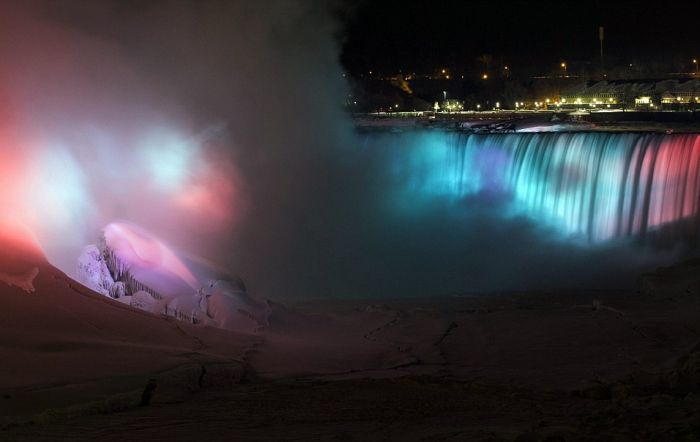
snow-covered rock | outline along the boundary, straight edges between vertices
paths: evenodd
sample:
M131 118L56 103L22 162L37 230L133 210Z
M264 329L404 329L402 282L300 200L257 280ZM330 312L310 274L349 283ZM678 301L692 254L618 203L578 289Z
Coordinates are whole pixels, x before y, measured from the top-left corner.
M148 293L144 291L138 291L131 296L130 306L143 310L155 313L157 301Z
M99 248L94 245L88 245L83 250L78 259L78 270L77 275L80 282L86 286L97 292L106 296L111 296L111 290L115 282L106 264L105 258Z
M199 294L192 294L190 295L186 295L178 296L169 301L166 306L165 313L178 319L193 323L199 323L207 316L201 307L201 298Z
M252 332L267 324L268 312L267 305L250 298L242 281L238 280L211 280L204 288L183 260L155 236L134 225L126 223L112 223L105 228L103 240L99 244L86 246L78 259L78 276L80 281L93 290L136 308L158 314L165 314L184 321L244 332Z
M245 287L241 281L214 280L201 290L203 309L218 327L233 330L249 332L254 331L263 326L267 325L268 309L266 305L249 297L246 292Z
M116 281L112 286L109 293L110 297L115 298L113 299L118 299L126 296L126 287L123 281Z

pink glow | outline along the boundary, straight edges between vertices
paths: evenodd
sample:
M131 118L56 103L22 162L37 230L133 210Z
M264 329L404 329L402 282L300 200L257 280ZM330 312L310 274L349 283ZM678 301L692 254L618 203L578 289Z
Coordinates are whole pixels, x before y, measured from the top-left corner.
M187 111L172 102L172 92L164 83L156 82L118 44L59 24L29 8L15 5L13 19L0 17L0 120L0 213L10 214L36 235L51 262L68 273L74 272L76 258L84 245L94 242L103 226L117 219L129 220L150 230L193 255L209 256L212 245L227 241L241 213L238 175L222 125L201 121L193 122Z
M126 223L111 223L104 229L105 239L107 243L118 256L120 260L140 269L150 272L178 277L196 291L200 286L195 277L173 251L146 231L134 225Z
M664 139L660 144L652 171L651 164L654 152L648 152L645 161L645 175L651 177L651 186L649 215L648 226L656 226L686 218L695 214L698 208L698 194L696 189L698 173L698 162L700 158L700 137L695 137L691 146L683 146L678 138L672 138Z

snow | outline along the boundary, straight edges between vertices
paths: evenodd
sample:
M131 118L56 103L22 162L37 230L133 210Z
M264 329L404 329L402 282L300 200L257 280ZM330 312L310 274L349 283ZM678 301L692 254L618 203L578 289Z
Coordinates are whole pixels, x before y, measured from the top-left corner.
M0 242L0 302L0 334L3 338L0 344L0 390L9 392L0 405L0 425L7 416L32 415L47 408L59 408L124 392L142 389L144 380L175 367L191 366L193 360L216 364L239 360L254 344L257 338L208 327L193 326L141 311L121 303L127 296L114 300L77 283L36 255L31 249L14 246L20 242ZM31 287L36 290L30 297L21 295ZM194 370L201 370L198 362Z
M210 282L202 291L205 312L219 327L231 330L255 330L267 324L269 312L267 305L257 301L248 296L241 281L230 281L216 280Z
M131 296L130 303L131 306L139 309L147 311L156 313L157 309L156 300L148 293L144 291L138 291Z
M249 332L254 331L267 324L268 309L266 304L249 297L241 280L212 280L205 285L201 283L179 257L158 238L135 225L124 223L113 223L105 227L103 241L98 245L87 245L78 259L78 279L87 287L105 296L135 308L157 314L163 314L183 321L237 331Z
M83 250L78 259L78 266L77 275L80 281L85 285L98 293L116 298L120 296L112 296L111 292L115 282L107 267L106 262L102 253L96 245L87 245Z
M0 272L0 281L2 281L9 285L10 287L15 286L23 290L28 293L31 293L35 291L33 284L34 279L35 279L39 272L39 270L36 266L31 268L22 273L16 274L6 273Z
M205 316L205 314L200 305L201 303L201 297L195 294L190 295L184 295L176 297L167 304L165 311L166 314L181 320L193 323L198 323L202 321Z
M117 281L110 287L109 292L109 296L115 299L119 299L126 296L126 287L123 281Z
M205 366L210 374L212 366L245 360L246 369L259 378L287 378L303 376L326 380L362 377L431 376L442 379L446 376L466 382L501 383L519 388L537 386L569 392L590 380L621 378L636 373L656 373L698 344L694 329L700 309L697 299L697 263L649 276L645 297L616 292L519 294L404 300L385 306L368 305L359 301L327 300L290 307L270 302L261 303L250 297L240 280L216 280L184 297L172 297L167 305L184 315L204 311L201 323L234 329L258 325L254 332L243 333L191 324L136 309L138 303L152 311L165 307L166 299L157 300L143 290L114 300L75 283L48 263L22 241L0 243L0 274L14 282L32 280L33 296L20 296L22 288L0 284L0 337L0 390L11 392L0 403L0 420L92 401L127 391L142 391L145 381L175 367L193 367L195 385ZM658 345L660 336L675 345Z

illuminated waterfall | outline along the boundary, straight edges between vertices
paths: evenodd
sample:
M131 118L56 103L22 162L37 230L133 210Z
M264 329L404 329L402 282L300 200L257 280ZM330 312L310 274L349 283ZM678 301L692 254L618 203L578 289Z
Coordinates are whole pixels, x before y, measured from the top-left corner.
M398 154L394 146L392 169L396 175L406 177L405 187L414 199L416 191L424 195L439 194L461 199L466 196L484 192L509 195L512 213L524 214L534 220L556 228L566 235L583 238L593 243L623 236L642 235L665 224L690 218L698 214L700 193L700 134L671 135L634 133L537 133L533 134L421 134Z

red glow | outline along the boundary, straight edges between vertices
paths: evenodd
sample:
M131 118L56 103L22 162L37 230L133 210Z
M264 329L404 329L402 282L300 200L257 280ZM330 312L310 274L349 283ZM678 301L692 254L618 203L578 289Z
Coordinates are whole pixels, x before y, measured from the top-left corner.
M16 219L5 216L0 218L0 273L4 272L13 273L25 271L29 265L35 265L46 261L45 255L34 233L24 224Z

